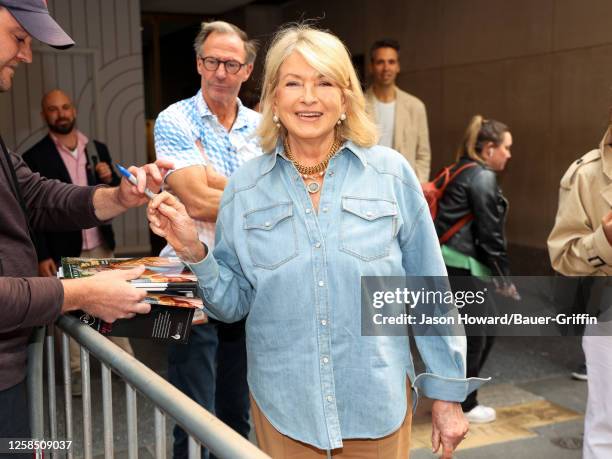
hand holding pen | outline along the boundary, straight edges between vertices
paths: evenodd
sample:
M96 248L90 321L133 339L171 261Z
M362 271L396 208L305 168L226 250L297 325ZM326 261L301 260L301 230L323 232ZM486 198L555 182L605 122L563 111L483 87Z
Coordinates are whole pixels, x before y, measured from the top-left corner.
M174 167L171 161L164 160L158 160L154 163L147 164L141 167L132 166L126 169L118 164L115 164L119 173L126 179L121 181L118 192L118 198L120 202L124 207L129 208L137 207L144 204L155 196L155 193L159 192L166 172Z
M138 181L134 175L128 170L116 162L115 165L119 173L128 180L131 184L136 186L140 190L138 187ZM156 195L146 187L142 190L146 196L151 200Z

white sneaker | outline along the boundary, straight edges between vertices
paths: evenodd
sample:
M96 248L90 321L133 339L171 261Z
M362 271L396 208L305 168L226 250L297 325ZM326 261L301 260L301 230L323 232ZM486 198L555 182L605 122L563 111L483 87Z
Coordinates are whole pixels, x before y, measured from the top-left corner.
M494 408L481 405L478 405L468 412L464 413L467 420L471 423L488 423L492 422L496 420L496 412Z

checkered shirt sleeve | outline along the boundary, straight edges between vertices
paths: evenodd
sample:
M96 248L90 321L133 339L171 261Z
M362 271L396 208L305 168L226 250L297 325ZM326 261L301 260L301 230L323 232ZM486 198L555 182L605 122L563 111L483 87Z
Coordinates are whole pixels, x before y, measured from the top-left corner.
M160 113L156 121L154 129L154 138L156 155L158 159L168 159L174 163L174 170L176 170L194 165L205 165L206 162L196 144L198 137L197 130L189 118L181 109L181 104L175 104Z

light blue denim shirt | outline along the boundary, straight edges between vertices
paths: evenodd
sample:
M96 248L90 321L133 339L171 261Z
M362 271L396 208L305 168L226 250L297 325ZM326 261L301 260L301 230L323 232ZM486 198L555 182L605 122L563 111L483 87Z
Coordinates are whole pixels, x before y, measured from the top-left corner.
M210 316L229 323L247 316L246 327L249 387L256 402L271 424L284 435L322 449L341 448L343 438L380 438L400 428L407 411L406 377L410 378L414 389L433 399L462 401L480 382L465 379L465 336L437 336L415 337L428 372L416 377L407 336L361 336L360 313L361 309L360 276L446 276L446 272L431 217L416 176L405 159L394 150L380 146L364 149L349 142L329 161L317 215L301 177L279 147L274 154L267 154L243 164L231 177L223 195L218 217L214 252L190 267L197 276Z

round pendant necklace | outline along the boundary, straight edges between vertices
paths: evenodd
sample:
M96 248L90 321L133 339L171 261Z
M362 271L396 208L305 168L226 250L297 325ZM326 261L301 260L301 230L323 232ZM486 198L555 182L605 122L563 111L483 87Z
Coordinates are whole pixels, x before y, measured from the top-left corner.
M314 182L309 182L306 184L307 190L309 193L314 194L318 192L319 192L321 187L319 183L312 181Z
M319 177L324 176L325 170L315 174L311 175L305 174L300 174L304 180L306 185L307 191L312 194L319 192L321 188L321 184L315 180L318 175Z
M303 179L304 179L307 191L311 194L317 194L321 189L321 184L315 179L324 175L330 160L337 151L341 143L341 139L336 137L330 148L329 152L321 162L313 166L305 166L297 162L293 155L289 146L287 138L284 139L284 147L286 156L293 164Z

